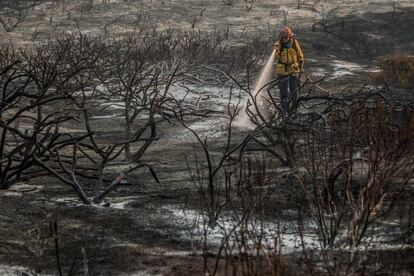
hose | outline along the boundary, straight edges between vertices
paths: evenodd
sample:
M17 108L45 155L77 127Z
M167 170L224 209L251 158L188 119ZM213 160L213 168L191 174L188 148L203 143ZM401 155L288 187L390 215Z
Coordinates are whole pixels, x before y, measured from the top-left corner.
M314 85L316 85L314 86L323 92L326 93L328 93L330 97L332 93L328 90L322 87L314 81L312 79L309 75L309 74L303 67L300 74L300 78L303 72L304 73L307 81L308 80Z

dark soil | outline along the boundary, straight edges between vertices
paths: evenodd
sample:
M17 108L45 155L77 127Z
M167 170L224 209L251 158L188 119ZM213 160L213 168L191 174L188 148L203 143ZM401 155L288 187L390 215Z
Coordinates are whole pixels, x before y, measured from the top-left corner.
M3 273L14 275L57 274L56 244L50 228L50 223L58 226L57 244L63 275L83 275L86 263L91 275L203 275L203 259L199 252L194 253L189 239L184 239L180 233L188 231L189 226L174 223L168 210L169 206L183 206L188 209L201 210L200 197L196 185L191 181L187 167L187 160L193 160L196 144L193 137L178 124L165 124L160 127L160 140L149 149L143 161L152 165L160 181L158 185L147 170L143 169L128 176L128 183L112 192L101 206L86 206L79 203L71 190L51 177L37 178L24 183L30 186L27 190L18 189L0 192L0 274L3 265L24 267L26 272L22 273L10 268ZM339 91L348 87L354 91L366 84L373 85L369 75L375 67L376 56L397 52L413 53L414 49L413 17L414 9L402 8L393 13L384 2L374 10L368 10L363 15L339 17L346 23L343 31L335 19L327 19L328 33L319 25L312 31L312 19L308 17L298 33L307 60L306 67L314 80L321 77L318 72L329 75L321 84L324 88ZM240 3L234 8L225 6L219 1L202 1L206 7L192 7L195 1L185 1L185 10L175 1L155 1L151 13L159 16L160 21L168 25L170 17L175 28L183 23L191 26L191 20L200 13L200 9L206 9L199 21L199 26L208 29L215 25L228 25L238 29L248 27L250 22L264 33L267 27L258 17L266 10L267 14L272 9L280 16L279 6L271 1L260 3L249 15ZM414 273L414 252L412 248L401 250L390 249L374 251L370 253L379 265L377 275ZM290 182L288 174L282 177L279 185L274 188L269 213L278 214L279 218L294 220L298 187ZM96 121L96 126L103 135L115 132L120 125L113 119L101 119ZM345 74L334 75L338 69L334 65L338 60L357 64L360 68ZM99 11L97 6L94 17L101 12L108 18L112 18L107 9ZM211 145L221 144L223 138L211 137ZM93 183L85 179L86 192L93 190ZM84 27L97 25L86 17ZM114 208L114 203L125 202L124 208ZM123 13L117 5L113 5L113 12ZM117 167L113 166L110 174L116 177ZM146 0L145 13L150 13ZM410 202L412 197L407 197L402 200ZM402 95L413 95L402 90ZM33 19L26 24L35 25ZM213 263L215 259L213 255L209 261ZM243 135L241 130L236 135ZM236 18L241 20L240 26ZM16 32L24 32L23 28Z

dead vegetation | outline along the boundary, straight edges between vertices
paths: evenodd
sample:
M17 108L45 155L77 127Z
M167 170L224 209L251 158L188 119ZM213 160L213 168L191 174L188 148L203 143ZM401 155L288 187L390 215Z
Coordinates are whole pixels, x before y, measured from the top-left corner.
M30 1L22 0L8 0L0 2L0 23L3 29L7 32L12 32L19 24L25 20L28 15L32 12L34 8L42 3L47 2L42 0L28 0Z
M128 183L128 176L140 168L148 168L155 181L159 181L155 168L144 160L151 160L148 149L163 142L158 132L169 123L175 129L179 124L193 135L201 149L193 156L187 155L188 168L198 193L191 194L193 203L202 214L203 230L200 243L194 242L193 247L205 275L322 275L388 273L404 273L411 268L405 263L397 267L378 267L377 261L386 261L383 254L376 260L369 259L376 252L371 244L379 224L398 217L399 226L406 235L395 242L398 246L412 243L412 205L408 190L412 182L414 117L413 102L393 97L393 85L412 88L412 57L398 56L379 59L379 65L383 70L380 76L385 86L363 87L353 92L346 89L331 94L321 93L317 88L323 80L304 82L297 106L291 105L288 117L282 116L274 80L261 91L268 94L266 112L252 93L251 76L256 74L273 38L247 32L235 34L228 30L204 32L194 27L186 31L170 29L160 32L153 28L137 28L134 32L120 35L88 36L81 33L40 44L18 48L9 43L0 49L1 112L0 117L0 189L7 190L20 183L43 177L53 177L70 188L84 205L100 204L108 194ZM222 140L211 139L191 127L193 121L215 115L229 119ZM351 43L359 54L370 53L369 43L351 40L344 32L349 27L346 22L329 22L323 13L323 20L314 26L322 26L324 31ZM68 262L64 263L57 218L53 217L49 220L50 234L48 248L52 248L58 272L73 270ZM202 106L202 99L198 90L202 86L221 88L229 100L224 111ZM294 211L294 234L297 242L293 252L285 252L283 220L275 220L287 210ZM244 111L240 106L243 92L252 99L246 111L255 129L242 132L233 125L237 115ZM80 256L84 274L92 274L85 245ZM209 230L215 227L222 229L219 246L212 245ZM174 85L184 88L185 96L179 97L173 93ZM123 164L124 168L111 173L106 169L113 164ZM104 131L95 120L109 115ZM294 193L293 197L275 206L288 191ZM256 1L244 1L247 10L252 10ZM89 0L84 7L86 12L94 6ZM303 8L304 1L297 1L298 8ZM316 244L307 243L310 235ZM221 1L227 5L233 5L233 1ZM384 247L383 252L395 252ZM196 100L188 99L196 94ZM50 23L55 23L51 14Z
M77 178L98 180L94 188L101 191L103 182L112 183L110 191L119 183L125 174L147 165L139 162L149 146L157 140L157 125L179 114L181 119L191 115L203 116L208 110L201 112L184 108L184 99L177 99L168 92L174 82L220 83L225 80L214 79L215 70L232 71L254 61L255 57L248 53L253 51L252 47L236 48L230 47L227 33L203 34L199 32L170 32L155 34L154 29L117 39L90 37L82 35L65 37L56 41L16 50L11 43L0 48L2 58L1 77L2 92L1 119L1 189L8 189L15 183L50 174L72 187L84 203L90 203ZM104 113L111 108L122 109L122 130L114 131L108 139L102 140L90 119ZM125 160L135 162L133 168L119 174L115 181L104 178L104 170L109 163L120 159L123 152ZM230 59L238 54L243 54L228 67L216 64L221 60ZM104 197L98 194L93 201L98 202ZM205 73L200 77L203 70L214 74ZM213 65L216 69L205 69ZM188 93L197 93L189 89ZM72 133L71 128L77 129Z
M386 56L380 57L377 62L382 71L374 77L378 80L378 81L399 87L404 88L414 88L414 56L401 54L397 55Z
M296 187L298 208L297 233L301 252L297 260L303 262L303 273L317 274L324 273L329 275L348 274L375 270L375 264L368 261L371 233L379 221L385 221L411 181L414 167L413 120L413 101L407 102L386 96L392 94L387 87L371 90L363 88L353 93L345 92L332 95L315 93L315 83L307 83L302 87L303 93L299 100L299 107L292 106L288 118L283 117L271 90L275 87L272 81L268 87L268 107L272 112L265 115L257 98L253 97L249 112L251 121L256 125L256 129L240 140L231 142L233 113L229 113L227 145L218 166L213 165L206 142L193 131L203 150L205 160L201 162L197 159L192 177L196 179L203 201L205 230L202 248L204 259L204 272L210 275L231 274L250 275L284 275L297 272L283 258L283 233L273 227L269 234L269 217L274 216L267 207L274 198L274 188L285 182ZM208 228L217 224L224 230L214 266L208 265L211 252L208 245ZM304 237L309 235L310 225L314 225L318 243L317 247L307 244ZM289 181L275 171L279 166L288 166ZM250 150L258 147L263 154L260 158ZM242 85L233 78L235 84L251 94L250 89ZM222 217L231 217L231 224L226 220L220 222ZM205 165L209 170L202 170ZM237 106L232 109L238 111Z

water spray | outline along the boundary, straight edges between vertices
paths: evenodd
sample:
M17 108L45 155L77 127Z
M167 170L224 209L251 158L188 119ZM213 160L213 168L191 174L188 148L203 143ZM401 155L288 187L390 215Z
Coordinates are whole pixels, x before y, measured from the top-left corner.
M268 98L265 92L265 88L270 81L273 75L273 65L276 55L276 50L274 49L263 68L261 70L258 78L255 83L253 93L250 94L248 101L256 104L253 104L255 110L249 110L254 114L262 113L265 117L269 114L268 105L267 106ZM240 112L239 117L235 122L236 125L247 128L252 126L249 115L247 114L247 110L248 102Z

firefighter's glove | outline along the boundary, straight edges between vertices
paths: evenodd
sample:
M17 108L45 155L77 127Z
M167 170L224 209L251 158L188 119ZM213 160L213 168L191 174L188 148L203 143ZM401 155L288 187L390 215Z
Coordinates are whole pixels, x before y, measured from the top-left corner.
M298 62L300 67L300 71L303 72L304 72L304 61L303 60L299 60Z
M274 45L274 50L276 50L276 52L279 52L280 47L280 43L278 42L277 41Z

